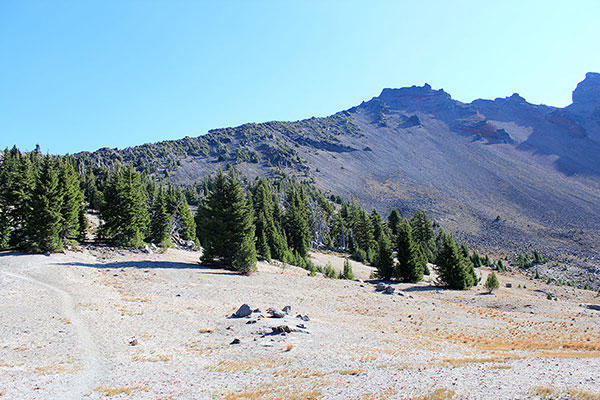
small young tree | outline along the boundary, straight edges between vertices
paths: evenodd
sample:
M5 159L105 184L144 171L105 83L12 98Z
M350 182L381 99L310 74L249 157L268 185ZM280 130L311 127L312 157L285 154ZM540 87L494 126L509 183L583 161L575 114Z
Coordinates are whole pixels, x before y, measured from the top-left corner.
M488 276L484 286L489 292L490 293L494 292L492 291L499 288L499 282L495 273L495 272L492 271Z
M352 268L348 259L345 259L344 262L343 273L341 277L343 279L350 279L348 280L354 279L354 275L352 269Z

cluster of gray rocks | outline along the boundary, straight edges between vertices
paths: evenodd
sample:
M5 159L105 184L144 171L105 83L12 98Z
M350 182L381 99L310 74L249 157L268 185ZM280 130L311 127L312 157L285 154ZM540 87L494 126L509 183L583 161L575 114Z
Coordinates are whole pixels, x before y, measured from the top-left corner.
M385 283L381 282L379 282L376 287L376 291L383 292L387 294L392 294L395 292L395 288L390 285L386 285Z
M295 327L289 327L293 320L288 320L293 317L291 315L292 309L290 305L286 306L281 309L270 307L266 310L266 317L259 308L253 309L247 304L243 304L236 312L232 314L230 318L237 319L247 319L246 325L256 324L261 320L263 326L255 333L263 337L275 335L282 335L284 336L293 332L309 333L306 326L301 322L307 322L311 320L308 315L297 314L295 317ZM281 319L288 323L272 326L268 321L272 319ZM229 344L238 344L242 342L237 337ZM253 314L257 314L255 318ZM232 327L227 328L232 330Z

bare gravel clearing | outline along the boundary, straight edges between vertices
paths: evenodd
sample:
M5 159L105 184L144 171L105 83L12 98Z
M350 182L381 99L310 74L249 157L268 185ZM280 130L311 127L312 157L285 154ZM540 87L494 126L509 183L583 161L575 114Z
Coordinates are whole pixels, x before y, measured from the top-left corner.
M145 254L119 249L87 248L82 252L42 256L0 252L0 399L98 399L102 398L169 399L349 399L414 398L429 395L433 398L513 399L577 393L591 396L600 394L600 312L580 305L598 302L593 293L566 287L550 287L517 275L499 275L501 288L490 296L480 286L464 293L444 290L428 284L392 284L397 290L392 296L375 291L373 282L346 281L312 277L296 267L259 263L259 271L248 278L227 271L206 268L197 264L199 253L173 249L164 254ZM313 253L313 258L319 265L330 261L337 270L344 260L333 254ZM357 278L368 279L371 267L352 264ZM245 318L231 317L243 303L255 311ZM267 311L271 306L279 311L289 305L292 310L281 318L272 318ZM548 291L557 296L557 301L546 299ZM489 271L480 270L484 280Z

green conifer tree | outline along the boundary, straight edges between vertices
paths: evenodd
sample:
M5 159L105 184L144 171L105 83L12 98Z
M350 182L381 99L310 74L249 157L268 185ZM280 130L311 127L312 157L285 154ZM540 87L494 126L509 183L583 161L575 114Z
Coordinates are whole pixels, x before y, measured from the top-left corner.
M105 201L101 210L101 217L103 221L100 231L101 237L113 240L118 244L131 247L140 247L143 243L143 239L147 236L150 219L148 209L144 195L140 174L135 171L131 165L124 168L116 167L111 173L104 192Z
M226 179L220 168L212 186L213 190L209 194L199 210L198 219L204 250L202 257L202 262L208 264L221 264L228 268L232 268L242 273L252 272L256 267L256 256L253 211L247 200L241 183L238 179L233 168Z
M177 210L177 218L179 222L179 234L182 239L188 241L196 241L196 225L195 221L188 204L186 197L184 196L181 201Z
M0 206L5 210L4 219L4 224L10 225L9 242L9 247L21 248L29 246L26 242L27 238L26 225L31 213L31 200L35 183L35 176L31 158L23 154L14 146L10 151L6 151L3 156L1 180L0 183ZM6 232L6 226L2 229Z
M437 260L438 283L453 289L466 290L473 286L475 282L473 275L469 270L469 266L472 270L472 264L465 259L461 253L453 238L450 234L443 233L441 238L442 244Z
M388 216L387 220L388 228L390 229L391 233L391 238L392 242L396 243L396 237L398 233L398 226L402 218L400 213L396 208L392 208Z
M373 209L370 215L370 219L371 225L373 229L373 240L375 243L378 242L382 235L386 233L383 223L383 219L376 209Z
M310 212L307 206L307 198L303 187L291 186L287 193L286 199L285 222L285 230L289 246L294 252L298 252L302 258L306 257L310 248L310 243L312 236L309 225Z
M154 197L154 203L152 209L150 225L150 238L152 242L163 248L167 248L170 244L170 233L172 217L167 211L167 195L162 185L161 185L158 190L156 195Z
M354 275L353 272L352 267L349 260L345 258L343 268L343 272L341 276L342 279L346 279L350 280L354 279Z
M62 159L58 159L59 185L62 197L62 202L61 213L63 221L60 236L63 240L68 239L76 240L79 235L80 214L83 206L84 195L80 187L80 181L71 159L67 158Z
M386 280L390 280L394 277L395 271L392 248L391 243L387 235L382 235L378 241L377 251L374 264L377 270L377 275L379 279Z
M484 286L489 292L490 293L494 292L492 291L499 288L499 282L495 273L495 272L492 271L488 276Z
M59 181L54 163L50 156L46 156L43 161L36 177L34 189L31 198L31 212L26 221L26 227L25 229L28 234L28 247L38 251L60 251L63 247L63 243L60 237L63 221L61 211L63 199L59 186Z
M434 254L434 233L431 222L424 211L418 209L410 220L410 224L412 228L413 238L416 243L420 245L429 262L433 262L435 257Z
M408 221L404 219L398 224L397 239L397 256L398 262L396 266L395 277L400 280L406 282L420 282L423 278L425 266L425 260L420 254L418 245L413 241L412 234L412 229Z
M271 191L266 180L260 178L254 187L252 195L254 212L255 218L256 236L258 240L257 245L257 253L262 257L270 261L272 255L280 259L283 255L284 249L274 249L278 244L274 243L279 239L275 237L279 234L274 217L274 206Z

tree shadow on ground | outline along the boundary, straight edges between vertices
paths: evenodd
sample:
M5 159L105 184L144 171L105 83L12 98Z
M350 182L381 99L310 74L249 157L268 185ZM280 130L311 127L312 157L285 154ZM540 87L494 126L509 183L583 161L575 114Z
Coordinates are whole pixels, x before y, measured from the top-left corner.
M437 286L413 286L403 289L400 290L403 292L422 292L441 291L445 291L449 289L443 287Z
M100 269L126 269L130 268L141 269L192 269L197 270L201 273L205 274L222 275L232 275L239 276L240 274L234 271L224 270L226 269L221 270L214 267L210 267L198 264L163 261L151 261L146 260L142 261L125 261L119 262L97 263L68 262L64 263L58 263L55 265L76 266Z
M44 255L44 253L39 253L31 252L31 253L15 251L3 251L5 252L0 252L0 257L17 256L25 256L40 255Z

